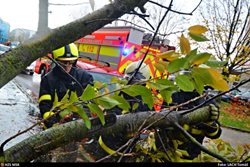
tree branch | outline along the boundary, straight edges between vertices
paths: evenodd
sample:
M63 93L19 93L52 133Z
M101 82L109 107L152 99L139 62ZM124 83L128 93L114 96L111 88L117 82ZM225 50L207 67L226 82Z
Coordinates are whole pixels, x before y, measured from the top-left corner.
M221 156L220 155L213 152L212 152L205 147L201 144L193 137L182 127L177 123L174 123L175 127L179 129L185 137L186 137L193 143L198 147L204 152L222 161L223 162L230 162L229 160Z
M93 119L91 121L92 127L89 131L82 120L74 121L59 125L60 126L50 128L26 139L12 147L4 151L4 157L6 162L28 162L36 158L41 155L46 154L50 150L52 150L60 146L68 143L74 141L79 141L87 137L93 137L93 135L98 135L107 136L111 134L119 134L125 130L129 126L131 132L137 132L145 120L146 120L144 127L148 125L155 120L159 120L160 118L165 117L164 119L155 123L151 128L161 128L172 127L174 122L178 122L182 125L185 123L195 123L204 121L208 121L210 113L210 107L206 106L191 113L184 116L180 116L178 112L171 112L170 115L168 111L158 113L152 112L142 112L134 114L128 114L122 115L117 117L116 123L114 125L108 124L104 127L100 124L99 118ZM149 117L151 113L155 113L150 117ZM105 117L105 122L109 122Z

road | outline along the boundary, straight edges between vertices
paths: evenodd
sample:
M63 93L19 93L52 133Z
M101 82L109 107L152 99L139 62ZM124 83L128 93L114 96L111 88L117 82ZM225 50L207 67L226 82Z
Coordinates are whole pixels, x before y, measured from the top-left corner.
M233 147L236 147L238 145L242 145L246 144L250 145L250 133L247 133L239 131L234 130L230 128L224 128L226 127L222 128L222 133L220 138L224 140L225 141L229 142Z
M20 86L23 90L26 90L26 94L27 93L32 96L33 100L37 100L39 90L39 86L41 78L40 75L36 74L32 75L20 74L14 79ZM238 146L236 145L250 144L250 133L246 133L238 131L228 128L222 128L222 132L221 139L228 142L234 147Z
M23 89L21 90L25 90L24 94L25 93L26 93L30 95L31 95L31 96L35 101L38 98L40 85L41 77L41 76L35 73L33 75L21 74L17 75L14 79L14 81Z

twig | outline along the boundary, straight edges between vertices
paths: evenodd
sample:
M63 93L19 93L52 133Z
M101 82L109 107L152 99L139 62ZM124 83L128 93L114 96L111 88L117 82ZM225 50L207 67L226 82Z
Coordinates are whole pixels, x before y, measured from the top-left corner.
M130 138L130 141L128 145L128 146L124 152L125 154L130 147L138 137L140 132L145 124L149 118L155 114L156 113L153 113L151 114L146 118L148 119L145 119L139 128L137 132L131 140ZM121 156L118 161L119 162L122 160L123 156Z
M172 12L179 14L186 15L192 15L194 11L198 8L202 1L203 0L200 0L199 4L189 13L186 13L173 10L169 7L167 7L156 2L149 0L148 2L152 3L161 7L167 9Z
M166 154L166 155L170 161L170 158L168 154L167 155L167 150L165 146L159 133L157 130L157 128L155 131L157 135L159 138L161 144Z
M151 40L147 50L144 56L140 62L140 63L139 65L135 71L130 77L128 81L128 83L129 85L132 81L134 77L138 72L143 63L146 58L147 55L149 51L149 49L151 46L156 36L157 32L158 32L160 27L169 11L169 10L167 10L160 21L157 27L152 39ZM174 0L171 0L170 4L169 5L170 10L171 8L173 1Z
M180 130L185 137L186 137L193 143L198 147L204 152L222 161L223 162L230 162L229 160L223 157L222 156L215 153L209 150L201 144L193 137L181 126L176 122L174 122L174 126Z
M132 11L128 14L132 14L136 15L145 21L152 29L153 31L154 29L154 28L151 23L147 20L146 21L145 17L149 17L149 15L140 14L135 11Z
M243 81L239 83L239 84L232 88L227 91L225 91L216 95L200 104L193 108L188 110L180 111L180 114L183 115L187 114L199 108L215 99L227 93L232 91L233 90L234 90L243 85L249 82L250 82L250 79Z

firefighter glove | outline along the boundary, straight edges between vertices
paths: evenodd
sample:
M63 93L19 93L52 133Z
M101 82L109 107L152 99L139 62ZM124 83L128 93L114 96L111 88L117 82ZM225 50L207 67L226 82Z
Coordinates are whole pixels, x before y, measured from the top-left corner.
M210 121L217 121L219 118L219 108L213 104L209 104L210 108Z
M44 113L43 118L43 119L47 119L44 121L45 127L45 128L49 128L53 126L55 124L59 122L59 116L55 115L54 112L49 111L49 112Z
M201 128L204 133L206 137L213 139L219 138L221 134L222 130L221 132L221 128L220 125L218 121L215 121L211 123L200 123L198 126L200 130Z

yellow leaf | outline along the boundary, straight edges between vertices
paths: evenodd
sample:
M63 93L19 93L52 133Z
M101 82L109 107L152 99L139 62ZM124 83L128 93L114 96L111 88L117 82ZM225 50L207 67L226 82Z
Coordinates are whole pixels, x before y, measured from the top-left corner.
M158 64L154 64L154 67L160 72L164 72L166 68L165 66L164 68L164 65L160 63L156 63Z
M181 52L184 54L188 54L189 53L191 49L189 40L182 34L180 38L180 44Z
M176 51L172 50L169 50L171 51L167 51L157 55L157 57L164 59L162 60L172 61L178 58L179 56L180 55L174 52Z
M212 68L208 69L208 71L212 77L213 81L212 79L212 86L216 89L222 91L227 91L229 90L229 86L227 82L226 83L226 79L225 81L222 76L219 72L214 69L210 69Z
M167 58L172 56L175 51L174 50L170 50L165 52L164 52L157 55L157 57L162 58L166 58L167 60Z
M200 35L203 33L207 32L209 30L204 26L199 25L195 25L188 28L188 29L190 33Z
M165 72L166 68L167 70L168 62L160 60L159 61L159 62L153 64L156 69L160 72Z
M103 150L107 152L109 154L114 156L118 156L117 155L116 151L115 151L111 149L107 146L106 145L103 141L101 135L98 140L100 146L101 146ZM117 153L121 155L123 153L119 153L119 152Z

